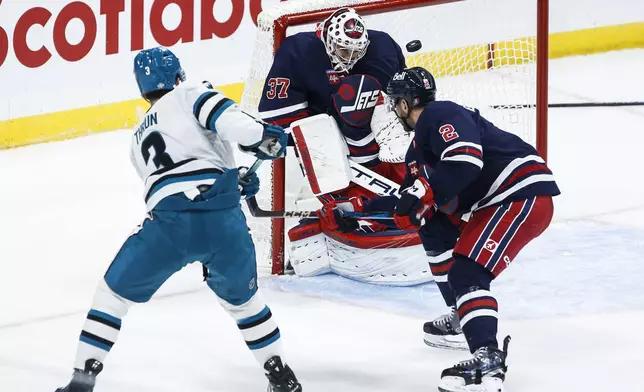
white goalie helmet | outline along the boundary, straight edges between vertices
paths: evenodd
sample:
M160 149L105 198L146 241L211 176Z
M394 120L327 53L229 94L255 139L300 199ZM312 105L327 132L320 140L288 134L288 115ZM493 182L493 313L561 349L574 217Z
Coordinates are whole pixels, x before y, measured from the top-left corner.
M320 37L324 44L335 70L341 72L347 72L365 55L370 42L365 23L361 16L352 8L340 8L332 14L323 22L318 26L321 32Z

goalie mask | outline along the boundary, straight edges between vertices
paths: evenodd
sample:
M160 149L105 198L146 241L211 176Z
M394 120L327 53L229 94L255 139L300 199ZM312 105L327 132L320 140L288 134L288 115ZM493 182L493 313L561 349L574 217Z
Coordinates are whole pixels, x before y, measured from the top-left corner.
M414 129L408 124L408 120L411 110L416 108L423 107L431 102L435 101L436 91L436 84L434 79L430 72L421 67L413 67L402 71L395 74L389 82L386 89L387 97L387 105L389 110L395 112L400 121L409 133Z
M352 68L366 53L369 42L368 33L363 19L351 8L341 8L336 11L323 22L319 26L320 37L325 46L328 55L336 71L341 72L349 72Z

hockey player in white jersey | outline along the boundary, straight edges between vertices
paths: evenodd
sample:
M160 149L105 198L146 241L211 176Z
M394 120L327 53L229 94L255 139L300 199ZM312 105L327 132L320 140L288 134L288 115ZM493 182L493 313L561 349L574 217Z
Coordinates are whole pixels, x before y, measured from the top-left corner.
M185 75L177 57L164 47L140 51L134 62L134 73L142 95L152 105L132 135L131 159L140 177L145 183L145 198L148 214L147 218L121 248L98 287L81 334L71 382L56 392L91 392L108 353L114 344L121 328L121 322L132 304L146 302L169 277L189 263L200 261L211 271L206 281L223 306L235 320L248 347L265 370L271 392L299 392L303 389L292 371L283 360L279 330L270 310L257 291L255 250L240 205L240 196L251 197L259 191L259 179L254 173L246 176L235 165L231 142L237 142L242 150L264 160L272 160L284 156L288 137L280 127L266 124L242 112L235 103L206 83L193 84L185 83Z

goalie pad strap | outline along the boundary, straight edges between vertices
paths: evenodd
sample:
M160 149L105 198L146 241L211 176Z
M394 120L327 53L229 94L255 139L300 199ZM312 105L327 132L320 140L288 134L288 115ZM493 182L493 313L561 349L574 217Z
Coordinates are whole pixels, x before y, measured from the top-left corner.
M308 180L312 190L314 194L318 194L322 192L321 191L315 170L313 166L310 153L305 139L303 135L301 127L299 125L292 128L292 133L299 152L301 157L302 164L304 165Z

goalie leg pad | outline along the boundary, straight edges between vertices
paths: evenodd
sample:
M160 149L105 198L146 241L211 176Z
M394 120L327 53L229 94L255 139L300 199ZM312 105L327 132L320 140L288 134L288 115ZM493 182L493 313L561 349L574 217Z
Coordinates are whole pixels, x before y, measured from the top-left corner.
M308 277L320 275L327 273L331 271L331 266L326 236L322 232L320 221L317 220L313 221L304 221L288 231L291 246L288 247L289 259L297 276Z
M328 232L328 245L332 270L339 275L355 280L375 284L398 286L409 286L428 282L433 280L418 236L414 233L407 233L397 230L387 234L381 233L334 233Z

